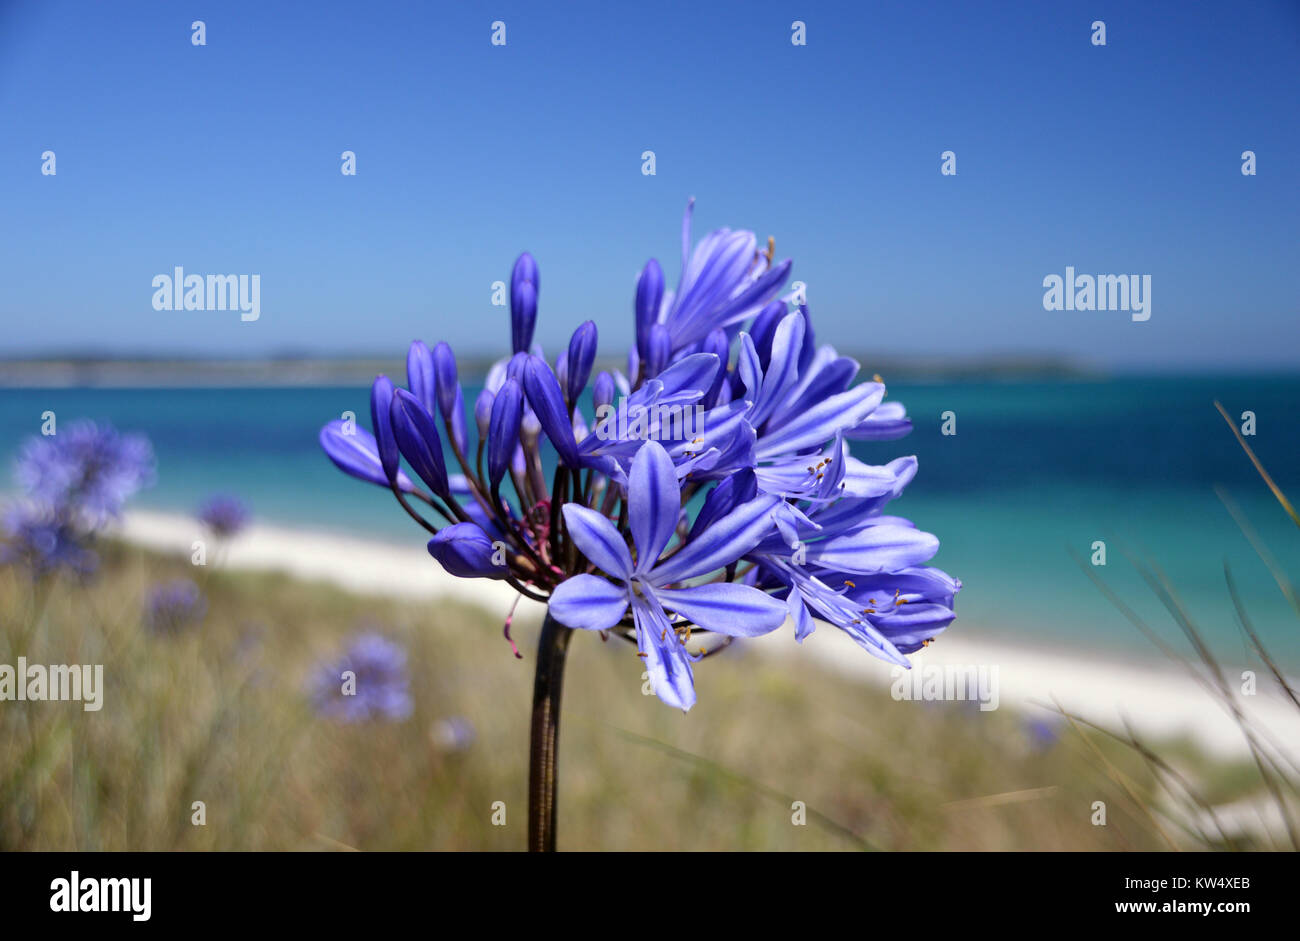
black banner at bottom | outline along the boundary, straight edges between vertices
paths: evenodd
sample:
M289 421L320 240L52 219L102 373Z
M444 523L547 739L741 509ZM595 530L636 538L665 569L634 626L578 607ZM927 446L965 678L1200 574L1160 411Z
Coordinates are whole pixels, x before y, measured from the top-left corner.
M77 921L79 928L114 925L128 930L198 924L211 929L264 925L376 927L376 921L484 917L496 931L515 918L533 925L553 918L557 926L615 904L631 907L630 918L645 917L658 906L682 906L692 926L724 916L732 929L750 919L766 919L779 906L829 905L843 912L861 911L872 925L896 916L938 925L968 925L976 917L998 926L1041 926L1043 918L1097 920L1200 919L1217 926L1256 916L1290 918L1295 858L1288 854L1059 854L727 855L560 854L555 856L407 854L184 854L10 853L0 857L0 894L6 927Z

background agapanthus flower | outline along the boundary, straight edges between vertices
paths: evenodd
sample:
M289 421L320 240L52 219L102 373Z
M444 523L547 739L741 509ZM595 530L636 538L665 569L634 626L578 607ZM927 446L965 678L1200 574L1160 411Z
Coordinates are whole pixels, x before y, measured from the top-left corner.
M3 517L3 538L0 542L0 565L11 565L24 569L31 578L36 579L64 571L77 576L89 576L97 569L98 556L83 544L82 534L45 507L22 502L6 508Z
M207 499L199 508L196 515L198 520L218 538L227 539L239 533L248 523L251 517L251 511L245 503L232 495L218 494Z
M365 631L352 639L341 656L318 665L309 679L309 694L314 708L322 716L349 723L375 719L396 721L407 718L413 712L413 701L410 693L406 652L401 646L377 633ZM345 680L344 673L353 674L351 679Z
M15 476L28 498L60 513L78 515L85 526L94 529L119 516L127 499L155 479L154 453L147 438L137 434L121 434L110 425L81 420L67 424L51 436L33 436L24 445L16 462Z
M207 603L198 585L192 580L181 578L152 586L145 601L144 622L147 631L158 636L175 636L199 625L206 615Z
M89 547L99 529L119 515L127 499L154 479L154 457L148 439L140 435L121 435L110 426L82 420L70 423L53 435L32 436L23 445L14 466L14 475L23 496L5 510L0 543L0 564L21 567L35 580L63 571L86 577L97 568L97 556Z

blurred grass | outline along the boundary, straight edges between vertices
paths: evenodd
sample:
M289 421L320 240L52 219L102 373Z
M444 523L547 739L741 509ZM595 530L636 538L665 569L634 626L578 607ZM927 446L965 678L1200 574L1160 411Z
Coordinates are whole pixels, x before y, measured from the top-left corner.
M361 597L276 574L203 570L210 611L200 628L180 638L151 637L140 624L148 586L160 579L195 576L186 559L159 557L130 546L108 545L99 579L85 587L59 582L44 601L14 571L0 571L0 663L103 663L106 688L101 712L68 702L0 702L0 850L518 850L526 834L527 727L537 622L517 621L514 634L526 659L512 658L495 615L450 602L420 603ZM1007 708L984 714L970 704L894 702L887 683L864 684L822 671L798 655L770 658L740 644L696 667L700 703L686 716L641 693L640 662L624 642L579 634L570 650L561 732L559 846L571 850L849 850L861 848L932 850L1131 850L1167 848L1139 800L1159 804L1159 786L1139 756L1107 737L1064 734L1053 745L1036 744L1022 716ZM302 692L308 672L361 627L374 627L408 648L415 713L403 722L344 725L314 716ZM1183 751L1181 760L1226 799L1238 797L1249 776ZM459 716L472 722L478 738L467 751L447 752L430 733L437 720ZM807 804L807 826L792 826L792 800ZM1097 759L1097 750L1126 776L1121 788ZM1107 802L1107 825L1090 823L1096 800ZM206 826L191 825L193 801L206 804ZM506 805L506 827L491 823L496 801Z

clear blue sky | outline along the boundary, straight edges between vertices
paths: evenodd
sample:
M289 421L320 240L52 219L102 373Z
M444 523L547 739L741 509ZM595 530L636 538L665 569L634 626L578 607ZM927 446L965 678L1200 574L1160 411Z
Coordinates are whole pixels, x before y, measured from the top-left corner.
M680 215L688 195L697 197L697 232L724 224L773 235L808 290L820 336L847 350L923 355L1055 351L1118 367L1300 367L1300 5L1293 0L1223 3L1019 2L468 3L0 1L0 355L55 352L233 354L398 352L415 336L473 352L505 350L508 313L490 305L490 288L523 248L538 256L542 280L539 337L552 352L582 318L596 319L605 351L629 341L634 274L654 254L676 282ZM260 273L262 317L254 324L225 313L153 311L151 279L179 264L191 273ZM1069 265L1084 273L1151 274L1154 315L1141 325L1119 312L1045 312L1041 279ZM1258 176L1241 175L1241 151L1257 152ZM358 176L340 174L341 151L356 151ZM943 150L957 153L957 177L939 174ZM207 46L190 45L190 23L205 20ZM1107 46L1090 44L1090 23L1105 20ZM507 46L489 44L495 19L507 22ZM793 20L807 22L807 46L790 44ZM57 177L39 173L44 150L57 153ZM642 176L640 154L656 151L657 176Z

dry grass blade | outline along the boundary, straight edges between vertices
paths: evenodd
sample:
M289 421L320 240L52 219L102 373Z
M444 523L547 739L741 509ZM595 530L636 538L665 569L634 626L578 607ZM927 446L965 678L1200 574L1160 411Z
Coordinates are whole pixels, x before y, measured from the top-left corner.
M1126 720L1125 723L1127 738L1075 713L1063 710L1057 705L1035 703L1046 708L1052 709L1071 721L1085 726L1133 750L1142 757L1149 767L1158 770L1161 774L1153 775L1161 784L1174 800L1179 800L1163 775L1177 782L1187 797L1203 811L1214 824L1224 842L1232 848L1235 844L1224 828L1218 814L1212 805L1196 791L1186 777L1178 771L1138 738ZM1212 840L1201 830L1197 835L1203 843L1210 844Z
M1108 775L1114 782L1121 786L1135 806L1139 808L1171 851L1179 851L1179 849L1157 819L1148 804L1138 796L1126 776L1110 762L1093 741L1082 730L1071 715L1053 698L1053 703L1057 712L1066 718L1072 728L1088 746L1105 767Z
M1139 572L1182 629L1215 682L1215 692L1220 703L1237 724L1248 744L1262 779L1286 825L1289 837L1295 849L1300 852L1300 831L1281 792L1279 781L1290 783L1274 755L1264 749L1254 726L1243 712L1226 680L1222 667L1214 656L1163 572L1155 565L1149 570L1134 560Z
M1215 492L1254 550L1271 574L1289 603L1300 613L1300 598L1287 577L1260 538L1244 514L1223 488L1216 486Z
M1262 660L1269 669L1274 679L1295 706L1300 710L1300 699L1266 649L1261 640L1257 635L1246 613L1226 559L1224 565L1224 573L1230 597L1238 617L1241 628Z
M1237 426L1220 402L1216 400L1214 405L1228 424L1237 440L1252 462L1266 484L1296 525L1300 528L1300 516L1273 480L1246 441Z
M1213 688L1185 657L1166 643L1160 636L1097 575L1091 566L1071 547L1067 547L1068 552L1083 572L1108 601L1137 628L1140 633L1169 659L1187 670L1193 679L1209 691L1213 693Z

